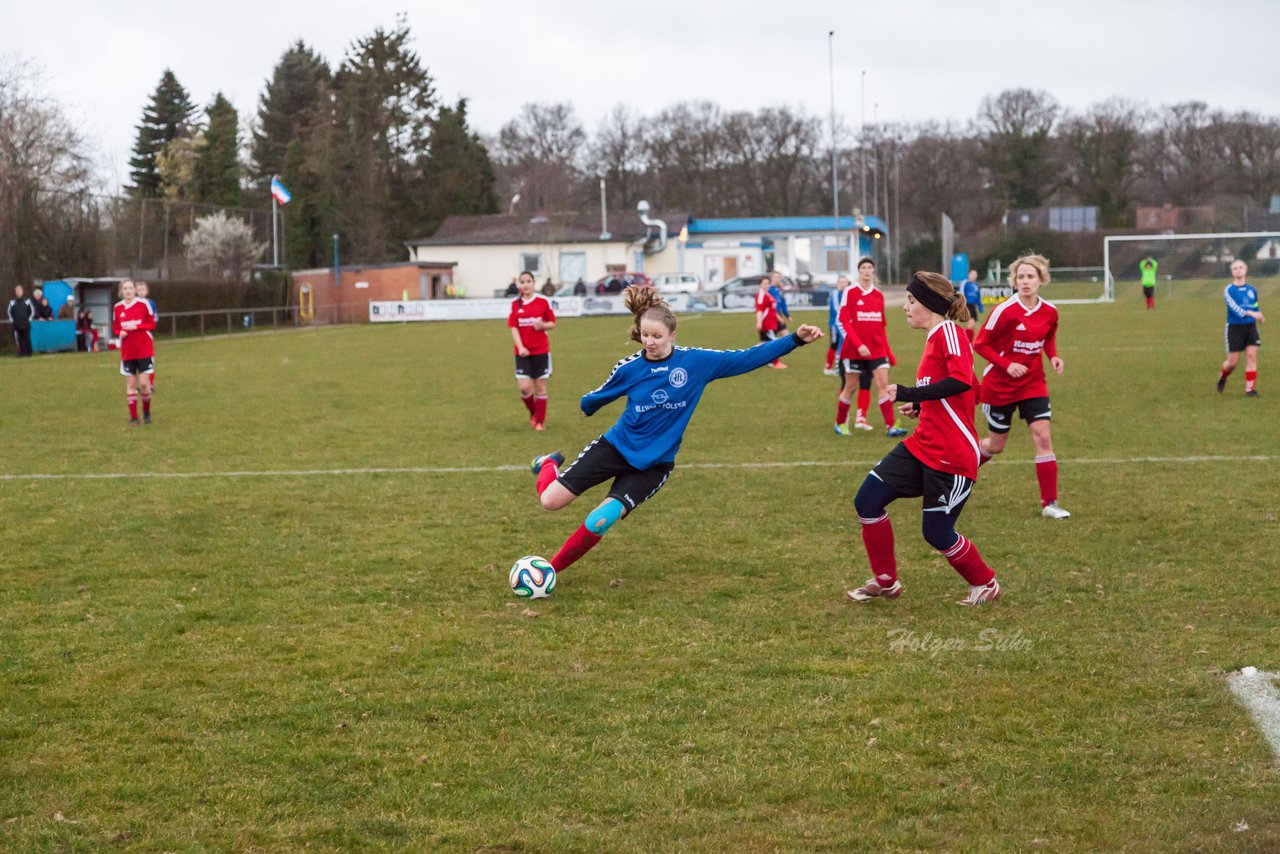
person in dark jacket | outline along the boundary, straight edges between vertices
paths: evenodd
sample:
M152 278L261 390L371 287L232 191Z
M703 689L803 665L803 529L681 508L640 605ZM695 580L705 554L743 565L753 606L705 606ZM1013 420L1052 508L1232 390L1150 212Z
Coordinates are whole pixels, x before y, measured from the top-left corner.
M33 308L33 315L32 320L37 321L54 320L54 313L45 296L41 287L37 286L33 290L30 302Z
M8 314L13 330L16 352L17 356L28 356L32 354L31 339L30 331L32 318L35 313L34 307L29 299L25 295L24 288L20 285L14 287L14 295L8 306Z

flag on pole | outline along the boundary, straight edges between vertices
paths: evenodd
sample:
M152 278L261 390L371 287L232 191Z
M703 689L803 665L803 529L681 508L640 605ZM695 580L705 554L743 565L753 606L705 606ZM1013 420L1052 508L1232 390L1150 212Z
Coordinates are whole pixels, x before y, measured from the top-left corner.
M287 190L277 177L273 176L271 182L271 193L274 199L280 204L286 204L290 202L292 197L291 193Z

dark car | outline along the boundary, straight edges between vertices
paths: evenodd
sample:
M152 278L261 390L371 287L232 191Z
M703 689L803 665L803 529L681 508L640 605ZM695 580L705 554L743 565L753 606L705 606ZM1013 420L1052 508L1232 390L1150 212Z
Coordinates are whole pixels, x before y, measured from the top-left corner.
M636 272L625 272L609 274L599 279L589 290L596 293L619 294L628 286L652 287L652 282L645 274Z

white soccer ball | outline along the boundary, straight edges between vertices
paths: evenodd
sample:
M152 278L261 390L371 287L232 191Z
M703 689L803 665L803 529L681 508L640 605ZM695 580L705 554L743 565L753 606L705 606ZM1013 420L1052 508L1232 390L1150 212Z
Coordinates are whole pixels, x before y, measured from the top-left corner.
M516 561L509 572L509 583L516 595L523 598L534 599L544 598L550 595L556 586L556 571L547 560L539 556L525 556Z

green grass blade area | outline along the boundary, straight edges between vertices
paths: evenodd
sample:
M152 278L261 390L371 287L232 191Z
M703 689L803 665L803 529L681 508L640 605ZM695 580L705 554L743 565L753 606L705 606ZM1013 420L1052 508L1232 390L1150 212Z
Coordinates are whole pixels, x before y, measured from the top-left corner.
M587 420L576 405L630 351L626 318L564 319L555 331L547 433L531 432L513 383L510 336L501 321L346 327L160 344L153 426L129 428L115 355L67 355L0 362L10 399L2 417L9 451L0 462L0 505L8 535L0 581L0 848L11 851L549 851L1280 850L1280 766L1223 679L1242 665L1280 672L1280 418L1280 363L1262 347L1258 400L1243 397L1243 368L1215 394L1222 344L1221 283L1174 287L1145 312L1137 285L1122 285L1118 304L1062 306L1063 376L1050 378L1064 523L1041 519L1029 431L1016 422L1006 454L984 469L959 525L1000 575L1005 597L979 610L957 607L966 585L921 538L918 501L892 505L903 597L855 606L842 593L869 576L852 501L863 476L895 443L878 432L834 435L835 380L821 375L824 341L789 356L790 371L762 371L711 385L691 423L671 482L562 576L550 600L517 601L505 579L516 557L552 554L605 493L601 488L554 515L538 508L527 461L556 448L570 458L615 421L618 403ZM715 347L751 346L751 315L682 316L679 343ZM911 383L923 341L891 308L892 381ZM825 326L825 311L795 318Z

